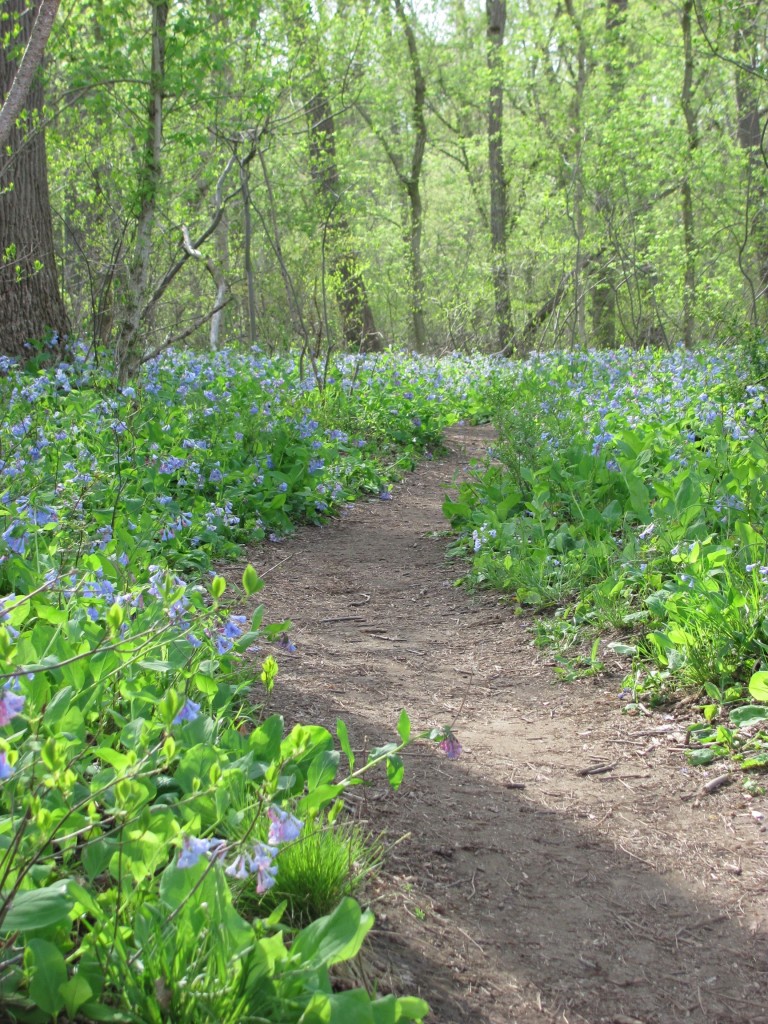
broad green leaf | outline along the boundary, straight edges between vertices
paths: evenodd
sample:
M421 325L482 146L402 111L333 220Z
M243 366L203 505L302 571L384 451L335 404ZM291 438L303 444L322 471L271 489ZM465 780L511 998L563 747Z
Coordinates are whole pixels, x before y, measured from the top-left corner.
M428 1003L417 997L407 996L397 998L397 1020L422 1021L425 1016L429 1013L430 1008Z
M331 915L318 919L300 932L292 944L291 953L299 962L332 965L352 958L358 954L364 940L374 923L373 914L369 911L362 912L358 903L350 897L345 897Z
M64 1005L70 1018L74 1018L78 1011L93 995L91 987L85 979L77 975L75 975L63 984L59 985L59 991L64 1001Z
M768 702L768 671L757 671L751 676L749 684L749 691L754 699Z
M60 880L50 886L34 890L25 890L16 893L0 925L0 934L10 934L16 932L28 933L59 924L66 920L74 904L74 900L68 894L68 880Z
M732 724L738 727L764 720L768 720L768 705L747 705L735 709L730 712L729 719Z
M243 588L247 596L251 596L259 592L263 588L264 583L253 566L250 564L245 567L242 579Z
M59 989L67 983L67 966L63 955L59 948L51 942L33 938L27 944L26 960L31 958L31 979L29 987L29 997L45 1013L55 1016L65 1007L66 1001Z
M307 775L307 785L310 792L325 784L332 783L335 778L341 756L337 750L326 750L320 752L311 763Z

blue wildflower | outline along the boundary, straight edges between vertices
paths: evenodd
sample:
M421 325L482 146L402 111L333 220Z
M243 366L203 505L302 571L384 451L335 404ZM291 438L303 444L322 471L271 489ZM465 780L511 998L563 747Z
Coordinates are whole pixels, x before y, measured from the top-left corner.
M186 721L193 721L199 717L200 704L193 701L188 697L183 706L173 720L173 724L180 724Z

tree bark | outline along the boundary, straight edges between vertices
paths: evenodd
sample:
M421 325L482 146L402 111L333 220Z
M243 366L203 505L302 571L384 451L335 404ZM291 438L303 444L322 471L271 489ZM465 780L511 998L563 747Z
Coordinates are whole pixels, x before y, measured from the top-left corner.
M681 102L686 128L687 149L681 187L681 198L685 262L683 289L683 338L685 347L693 347L696 292L696 262L694 216L691 180L693 157L698 144L698 135L693 100L693 66L692 15L694 0L684 0L681 21L684 49L684 70L681 94Z
M606 58L604 67L609 89L608 104L608 117L615 117L624 92L625 70L623 28L629 0L606 0ZM592 331L595 345L606 348L614 348L616 343L616 277L615 266L609 255L604 263L595 266L592 276ZM609 210L612 205L612 198L606 191L597 195L595 204L599 210Z
M425 350L427 343L427 336L425 320L425 293L421 246L423 226L423 212L420 183L427 133L425 114L426 82L421 65L415 33L402 5L402 0L394 0L395 12L405 37L408 53L413 85L412 120L415 131L409 173L401 176L409 202L409 257L411 280L411 308L415 347L419 350Z
M134 247L127 272L127 292L120 315L121 321L115 347L115 355L119 378L124 379L131 375L141 360L141 343L139 334L146 311L145 301L149 288L150 262L152 251L152 241L162 169L163 102L165 73L166 30L169 11L169 0L149 0L152 11L152 50L144 155L139 177Z
M23 110L13 119L7 139L11 157L0 170L0 346L0 353L16 357L27 355L29 341L46 342L55 337L62 338L68 330L67 314L59 291L54 251L44 131L42 127L43 105L43 85L39 72L31 77ZM36 24L33 19L38 7L31 7L23 0L3 0L0 10L5 18L2 24L5 32L18 21L20 33L9 49L0 47L0 100L4 107L13 90L20 65L9 50L19 46L28 47Z
M336 132L334 114L324 89L307 98L306 109L309 123L311 172L323 204L330 247L330 271L335 283L334 291L342 320L344 339L347 345L365 351L381 351L384 341L376 330L358 255L349 245L349 226L342 201L342 191L336 154Z
M504 108L502 51L506 18L506 0L486 0L487 28L487 63L489 75L488 139L490 195L490 224L492 268L498 348L505 353L511 337L509 282L507 256L507 183L505 174L503 152L503 112Z
M583 27L574 7L573 0L565 0L565 7L574 28L577 40L576 75L573 83L574 93L570 107L571 131L576 141L572 155L572 208L571 221L576 243L573 279L575 317L572 335L573 342L582 345L586 344L586 262L584 250L585 221L584 208L583 147L583 99L589 73L587 61L587 45Z
M4 95L0 112L0 151L4 150L9 141L11 132L16 121L23 110L27 96L37 73L42 64L46 45L60 4L60 0L41 0L22 58L8 90Z
M740 63L736 70L737 135L739 144L746 156L746 181L745 248L751 247L755 267L753 271L742 268L751 290L750 315L753 322L766 318L768 311L768 222L766 216L768 197L765 178L766 168L762 148L763 115L760 108L760 95L763 78L757 39L757 21L760 8L759 0L745 5L735 33L734 48ZM762 307L762 318L757 311Z

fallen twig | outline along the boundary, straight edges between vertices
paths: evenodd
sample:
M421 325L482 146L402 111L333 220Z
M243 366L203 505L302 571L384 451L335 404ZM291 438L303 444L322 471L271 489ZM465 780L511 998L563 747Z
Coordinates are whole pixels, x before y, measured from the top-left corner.
M730 784L734 780L730 774L723 774L704 783L702 787L702 793L710 794L716 791L722 787Z
M361 615L351 615L349 616L341 616L325 618L318 620L318 624L324 624L340 622L355 621L365 621L365 616Z
M600 764L581 769L577 772L577 775L582 776L587 776L600 774L608 772L612 770L617 766L618 762L617 761L610 763Z

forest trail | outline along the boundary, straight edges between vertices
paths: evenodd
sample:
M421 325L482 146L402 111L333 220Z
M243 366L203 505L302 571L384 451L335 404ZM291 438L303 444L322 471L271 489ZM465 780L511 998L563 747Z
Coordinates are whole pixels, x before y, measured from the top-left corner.
M378 989L421 995L431 1003L434 1024L677 1024L757 1024L768 1021L767 800L746 798L738 781L705 795L701 785L719 772L686 768L682 750L687 708L676 719L661 709L645 719L621 715L618 670L565 684L554 676L550 653L534 648L530 622L490 593L472 595L453 585L461 567L448 562L441 505L449 485L490 441L489 427L458 427L447 433L448 455L422 465L394 488L392 501L361 501L334 524L302 530L283 543L251 549L247 557L264 577L265 622L291 618L296 654L276 650L281 669L271 703L290 722L347 723L353 748L361 751L393 738L400 708L408 709L415 732L452 722L465 751L457 762L448 761L432 744L416 743L405 753L406 781L396 794L383 781L351 792L358 815L393 844L383 873L365 893L378 919L361 966Z

